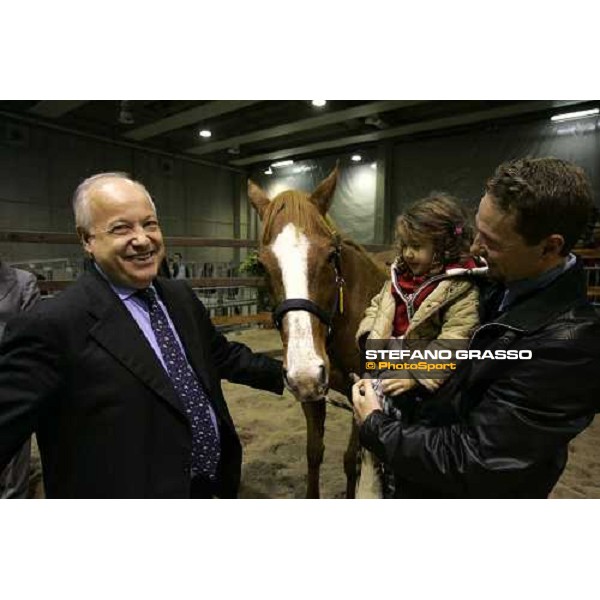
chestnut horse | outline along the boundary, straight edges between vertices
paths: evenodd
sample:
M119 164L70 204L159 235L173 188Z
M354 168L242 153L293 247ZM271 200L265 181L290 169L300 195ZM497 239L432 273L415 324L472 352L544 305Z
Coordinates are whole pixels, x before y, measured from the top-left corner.
M340 236L326 217L333 198L338 175L337 167L311 194L293 190L282 192L270 201L262 189L252 181L248 181L248 195L264 226L258 258L267 272L268 287L275 302L274 319L282 337L284 356L284 375L287 386L301 403L307 423L308 498L319 498L319 474L324 452L325 401L329 386L349 397L352 383L349 374L360 370L360 356L354 337L365 310L373 296L379 292L387 276L385 270L373 260L361 246ZM354 498L358 444L357 430L353 422L352 433L344 458L344 468L347 479L347 498Z

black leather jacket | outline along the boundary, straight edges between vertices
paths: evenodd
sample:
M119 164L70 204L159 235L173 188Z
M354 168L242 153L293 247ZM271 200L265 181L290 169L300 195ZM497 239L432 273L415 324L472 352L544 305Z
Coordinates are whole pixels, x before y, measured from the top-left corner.
M486 360L465 361L454 376L433 396L421 402L411 419L394 420L377 410L361 425L360 434L361 443L394 471L397 497L476 497L540 498L548 496L566 465L568 442L590 424L600 404L600 317L586 299L586 284L583 270L579 262L545 288L521 299L496 319L486 322L476 330L471 340L471 349L526 349L534 352L531 360L510 361Z

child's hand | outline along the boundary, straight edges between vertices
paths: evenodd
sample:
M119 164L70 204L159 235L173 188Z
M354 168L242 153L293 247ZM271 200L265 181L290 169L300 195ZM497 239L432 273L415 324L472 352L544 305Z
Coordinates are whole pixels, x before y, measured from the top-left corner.
M395 379L383 379L381 388L385 395L394 397L413 389L417 385L417 381L414 378L410 377L409 378Z

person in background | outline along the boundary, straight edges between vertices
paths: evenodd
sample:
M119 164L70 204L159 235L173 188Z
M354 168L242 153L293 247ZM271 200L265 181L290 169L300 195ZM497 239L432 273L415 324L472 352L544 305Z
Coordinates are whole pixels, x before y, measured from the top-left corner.
M240 480L242 448L221 390L221 378L281 394L283 390L282 362L253 352L242 344L230 342L215 329L204 306L185 282L156 277L164 253L164 244L154 204L146 188L123 173L102 173L84 180L75 192L73 205L78 235L92 266L64 292L10 321L0 351L0 469L8 462L14 453L35 430L41 454L46 495L55 498L189 498L236 497Z
M178 253L174 253L171 267L173 279L187 279L190 277L190 273L189 269L183 262L183 257L181 253L177 252Z
M590 424L600 408L600 318L586 298L586 278L580 261L571 252L592 214L593 203L590 185L582 169L566 161L550 157L510 161L499 166L488 182L476 216L476 236L471 250L486 259L492 284L481 293L481 324L472 335L468 349L495 355L499 349L531 352L531 359L511 360L475 359L461 363L456 373L428 399L424 400L410 418L393 419L382 411L370 380L364 379L353 386L353 399L361 443L394 471L397 497L542 498L549 496L567 463L569 441Z
M158 270L158 276L169 279L172 278L172 274L170 266L168 261L166 257L164 257L160 263Z
M35 275L23 270L13 268L0 261L0 341L3 336L7 321L21 311L31 310L40 297L40 292ZM4 469L0 473L0 498L26 498L28 493L29 485L31 445L31 438L28 438L17 451Z

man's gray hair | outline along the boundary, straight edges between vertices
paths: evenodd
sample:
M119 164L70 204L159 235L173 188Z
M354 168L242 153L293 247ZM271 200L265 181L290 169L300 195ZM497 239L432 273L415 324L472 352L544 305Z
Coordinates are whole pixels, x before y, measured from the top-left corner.
M72 201L76 227L81 228L88 232L91 227L91 214L89 202L90 197L89 192L104 181L118 179L127 181L143 190L155 212L157 211L150 195L144 186L140 183L134 180L126 172L106 172L97 174L86 179L78 186L74 194Z

